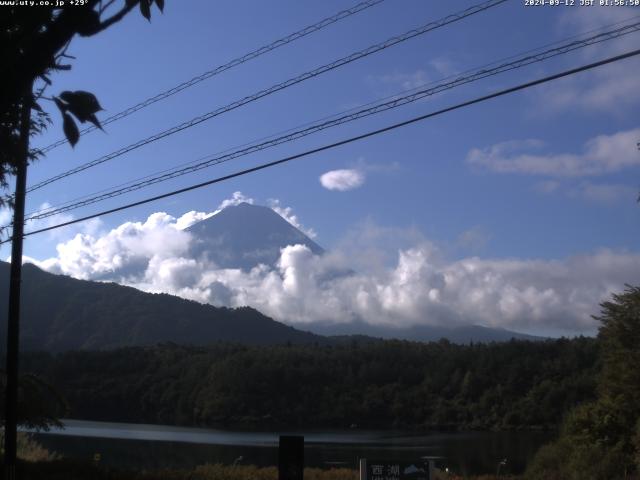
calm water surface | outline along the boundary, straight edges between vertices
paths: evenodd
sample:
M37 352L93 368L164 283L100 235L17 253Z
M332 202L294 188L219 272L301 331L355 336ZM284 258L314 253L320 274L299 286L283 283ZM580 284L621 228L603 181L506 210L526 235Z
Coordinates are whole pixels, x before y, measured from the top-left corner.
M520 473L541 445L549 441L554 436L547 432L482 432L418 434L404 431L373 431L369 430L323 431L316 430L269 432L235 431L139 424L113 423L73 420L64 420L66 429L34 434L37 440L46 447L69 457L92 459L95 453L101 453L101 462L110 466L144 468L188 468L207 463L231 464L242 455L240 463L264 466L277 465L277 447L279 434L305 435L305 462L306 466L327 468L334 466L356 468L359 458L391 459L414 461L426 456L438 457L437 464L460 473L478 474L495 472L498 463L506 457L509 473Z

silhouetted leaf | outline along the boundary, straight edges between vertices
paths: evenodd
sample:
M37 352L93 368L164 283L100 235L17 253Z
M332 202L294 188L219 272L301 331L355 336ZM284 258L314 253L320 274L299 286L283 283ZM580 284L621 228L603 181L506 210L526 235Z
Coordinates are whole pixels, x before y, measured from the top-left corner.
M165 4L164 0L155 0L156 4L161 12L163 12L164 8L164 4Z
M88 118L87 120L100 129L103 130L103 129L99 121L95 115L96 114L91 114Z
M96 97L92 93L84 91L65 91L60 94L60 98L66 102L67 109L83 123L87 121L92 121L91 116L102 109Z
M69 114L65 113L63 115L63 130L67 139L72 146L73 147L78 142L79 138L79 131L77 126L75 122Z
M140 0L140 10L143 16L149 21L150 21L151 14L150 7L150 0Z
M138 2L140 0L126 0L126 3L127 7L131 7L135 6Z

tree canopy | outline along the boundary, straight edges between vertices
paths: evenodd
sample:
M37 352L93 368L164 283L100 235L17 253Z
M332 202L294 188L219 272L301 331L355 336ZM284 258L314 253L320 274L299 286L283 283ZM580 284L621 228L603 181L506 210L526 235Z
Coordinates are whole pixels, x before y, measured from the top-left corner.
M579 406L568 415L558 441L540 450L528 473L530 478L574 480L587 478L601 480L629 478L640 470L640 288L629 286L623 293L613 295L611 300L601 304L602 310L599 316L593 317L601 322L598 337L601 367L598 379L596 400Z
M516 341L491 344L455 345L445 340L428 344L400 341L354 342L338 345L301 345L258 346L219 344L208 347L193 347L165 344L154 347L133 347L101 352L79 351L56 354L25 354L22 361L24 368L50 381L69 401L72 418L196 426L267 427L347 427L356 423L360 428L463 429L497 429L556 428L571 407L595 397L597 345L593 338L538 342Z
M52 85L51 75L57 72L70 70L73 57L66 53L74 36L91 37L107 29L119 21L135 8L139 8L143 16L149 20L151 16L151 7L154 3L162 12L165 0L107 0L86 0L82 2L59 2L64 4L57 7L32 6L16 4L3 6L0 18L0 63L3 67L3 87L0 91L0 187L7 188L7 176L15 174L17 163L21 161L20 125L23 106L28 105L33 113L30 124L31 136L40 132L52 122L40 103L43 99L54 101L62 115L63 131L70 144L74 145L79 139L79 132L76 121L83 123L87 121L99 126L96 114L101 108L97 98L91 93L83 90L67 91L48 97L44 95L48 87ZM33 161L41 155L39 151L31 149L28 160ZM0 197L0 205L10 203L10 199Z

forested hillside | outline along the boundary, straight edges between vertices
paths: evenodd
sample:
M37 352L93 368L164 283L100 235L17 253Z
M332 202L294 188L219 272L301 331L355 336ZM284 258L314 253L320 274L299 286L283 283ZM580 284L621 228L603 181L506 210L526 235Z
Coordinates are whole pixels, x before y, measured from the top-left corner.
M76 352L25 355L22 364L24 371L34 371L52 383L70 401L72 418L181 425L274 427L279 425L313 427L390 427L466 429L504 429L556 427L571 407L594 398L597 346L593 338L540 342L514 341L498 344L454 345L447 341L425 344L396 341L345 344L340 346L299 346L255 347L235 345L220 345L203 348L167 344L154 347L127 348L104 352Z
M219 308L165 294L152 294L112 283L91 282L45 272L33 265L25 264L23 271L21 337L21 349L27 350L61 351L79 349L104 349L135 345L152 345L170 340L183 344L204 345L219 341L238 342L250 344L306 343L327 341L324 337L301 331L275 321L252 308ZM0 322L6 322L9 264L0 261ZM0 328L0 349L4 348L6 331Z
M556 441L540 449L528 470L528 478L550 480L581 480L587 478L597 480L624 479L640 479L640 287L627 286L624 292L612 295L612 299L601 304L602 310L597 319L602 323L597 338L601 368L596 378L597 399L583 403L570 411L566 416Z

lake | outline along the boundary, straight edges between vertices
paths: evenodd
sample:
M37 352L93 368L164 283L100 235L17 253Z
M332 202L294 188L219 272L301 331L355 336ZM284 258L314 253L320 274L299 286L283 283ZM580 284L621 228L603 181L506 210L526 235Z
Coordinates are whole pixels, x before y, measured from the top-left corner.
M387 431L373 430L320 431L316 430L271 432L237 431L155 425L99 422L75 420L64 420L65 430L53 429L49 432L34 433L35 438L45 447L69 457L92 459L95 453L100 453L102 464L117 467L152 468L188 468L207 463L231 464L241 456L240 463L262 466L277 465L277 447L279 434L305 435L305 465L311 467L329 468L333 466L357 468L359 458L394 459L402 461L414 461L426 456L437 457L436 464L456 472L472 474L495 473L498 464L502 459L507 458L507 469L502 472L521 473L538 448L553 437L553 433L524 431L512 432L484 432L420 433L391 430Z

